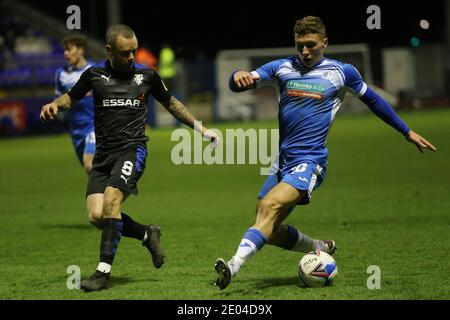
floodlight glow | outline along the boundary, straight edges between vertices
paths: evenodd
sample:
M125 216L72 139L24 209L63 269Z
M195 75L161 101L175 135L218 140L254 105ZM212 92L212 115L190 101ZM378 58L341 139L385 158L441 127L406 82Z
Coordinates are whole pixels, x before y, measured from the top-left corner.
M419 21L421 22L419 23L421 28L426 30L429 29L430 24L429 23L427 20L423 19Z

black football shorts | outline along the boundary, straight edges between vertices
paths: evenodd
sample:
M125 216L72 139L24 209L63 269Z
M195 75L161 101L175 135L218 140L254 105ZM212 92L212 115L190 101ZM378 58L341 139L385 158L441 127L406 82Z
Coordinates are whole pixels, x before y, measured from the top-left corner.
M138 193L137 183L144 172L146 164L147 151L146 147L142 145L138 145L138 146L120 151L108 153L102 152L96 152L93 160L93 164L88 183L86 197L91 194L98 193L104 193L107 186L115 187L132 194L137 195Z

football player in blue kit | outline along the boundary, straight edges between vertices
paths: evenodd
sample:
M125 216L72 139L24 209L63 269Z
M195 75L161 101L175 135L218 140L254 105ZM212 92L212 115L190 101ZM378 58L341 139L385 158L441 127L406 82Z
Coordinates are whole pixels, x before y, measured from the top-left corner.
M280 145L278 159L273 166L272 171L258 195L256 220L253 226L246 231L234 256L228 262L221 258L217 259L215 266L217 277L215 284L221 289L226 288L244 263L266 244L270 244L289 250L300 252L321 251L333 254L336 249L336 243L332 240L313 239L302 233L294 227L283 222L297 205L307 205L310 201L312 192L324 181L326 171L328 151L325 144L329 130L346 92L351 92L367 105L374 114L398 131L421 151L425 149L435 151L436 149L432 144L409 128L397 115L390 105L380 96L367 86L354 66L339 61L327 59L323 55L328 43L324 24L319 17L308 16L297 21L294 28L294 38L298 55L270 62L251 72L238 70L231 75L229 84L231 91L240 92L258 87L263 81L276 80L279 87L279 117Z
M68 111L68 117L71 139L78 159L85 169L88 175L91 170L93 158L95 153L94 113L93 100L92 94L89 94L84 97ZM86 38L81 35L75 34L66 36L61 41L64 51L64 57L67 61L67 65L58 69L56 73L55 82L55 96L56 98L69 91L79 79L82 73L92 66L93 64L85 59Z

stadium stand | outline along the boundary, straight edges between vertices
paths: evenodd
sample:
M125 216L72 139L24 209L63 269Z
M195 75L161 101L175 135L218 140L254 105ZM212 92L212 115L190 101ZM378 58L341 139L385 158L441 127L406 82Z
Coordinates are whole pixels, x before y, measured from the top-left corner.
M68 128L64 117L44 128L39 121L39 111L42 105L54 97L54 82L56 70L66 63L63 55L63 51L58 40L68 31L63 24L40 12L18 1L0 1L0 9L2 13L0 20L0 136L59 132ZM103 58L103 45L91 37L88 41L88 51L92 59L98 60Z

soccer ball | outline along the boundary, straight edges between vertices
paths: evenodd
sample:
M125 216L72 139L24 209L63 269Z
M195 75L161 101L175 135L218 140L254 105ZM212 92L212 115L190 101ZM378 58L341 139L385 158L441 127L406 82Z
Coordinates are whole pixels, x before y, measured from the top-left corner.
M319 255L315 252L310 252L304 255L301 259L298 265L298 272L301 286L312 287L319 287L328 286L332 284L337 274L338 270L335 261L332 256L322 251L321 250Z

